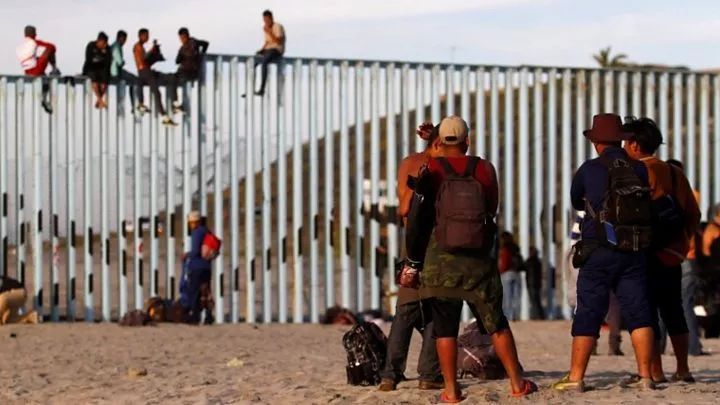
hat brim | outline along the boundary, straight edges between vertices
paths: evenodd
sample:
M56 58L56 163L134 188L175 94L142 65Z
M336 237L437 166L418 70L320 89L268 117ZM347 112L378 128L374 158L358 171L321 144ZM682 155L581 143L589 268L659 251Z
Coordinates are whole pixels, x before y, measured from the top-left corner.
M631 139L633 135L632 133L624 132L618 132L613 134L612 138L601 136L591 129L583 130L583 135L592 142L616 142L625 141Z

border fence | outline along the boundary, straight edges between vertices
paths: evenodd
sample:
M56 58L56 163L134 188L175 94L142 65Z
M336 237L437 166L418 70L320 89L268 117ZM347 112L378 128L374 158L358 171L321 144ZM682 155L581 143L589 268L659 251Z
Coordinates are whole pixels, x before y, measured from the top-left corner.
M543 255L546 303L554 317L568 317L565 259L573 216L568 194L573 171L595 152L581 135L595 113L606 112L655 118L666 138L659 155L684 161L691 184L700 191L702 217L720 197L720 75L680 70L614 70L529 66L496 66L291 58L272 66L266 95L254 96L256 73L254 57L209 54L201 81L183 86L184 112L177 127L161 126L157 114L137 115L132 108L125 82L109 87L109 109L97 111L87 78L34 78L0 75L0 192L3 196L0 229L2 272L23 280L33 297L33 306L50 320L111 320L143 305L144 296L176 297L183 254L190 246L185 217L194 208L206 217L211 229L224 240L222 253L212 264L217 322L318 322L324 309L337 304L355 310L394 308L394 262L402 256L402 224L397 221L396 169L401 158L425 147L414 134L417 124L457 113L471 125L472 153L486 157L496 166L502 190L498 225L516 235L524 257L534 245ZM41 111L43 79L49 84L54 114ZM522 319L528 318L528 297L523 284Z

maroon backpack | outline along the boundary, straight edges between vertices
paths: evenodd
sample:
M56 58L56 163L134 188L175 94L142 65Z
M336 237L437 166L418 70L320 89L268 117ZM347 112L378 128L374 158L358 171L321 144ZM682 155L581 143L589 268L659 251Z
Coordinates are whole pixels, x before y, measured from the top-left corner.
M486 210L486 200L485 191L481 183L474 177L475 171L480 160L476 157L469 157L465 172L461 174L456 173L446 158L436 158L443 169L446 177L442 182L436 196L436 222L435 235L438 246L447 252L462 249L484 249L489 238L486 235L486 227L489 217Z

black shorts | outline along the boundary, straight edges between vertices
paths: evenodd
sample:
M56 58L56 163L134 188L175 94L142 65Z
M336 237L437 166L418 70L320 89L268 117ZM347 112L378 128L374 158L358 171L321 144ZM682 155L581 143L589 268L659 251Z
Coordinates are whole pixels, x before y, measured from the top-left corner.
M435 297L427 300L431 308L431 313L433 325L433 338L454 338L458 336L462 314L463 300L454 298ZM499 323L497 330L509 329L509 324L506 317L503 315ZM474 305L468 303L470 309L474 317L478 319L482 319ZM482 322L476 322L481 333L487 334Z
M647 262L648 266L647 271L651 302L665 325L669 336L683 335L688 333L688 329L685 318L682 303L682 294L681 290L682 270L681 265L673 266L666 266L659 260L655 254L649 254ZM660 339L660 327L656 321L654 328L656 339Z

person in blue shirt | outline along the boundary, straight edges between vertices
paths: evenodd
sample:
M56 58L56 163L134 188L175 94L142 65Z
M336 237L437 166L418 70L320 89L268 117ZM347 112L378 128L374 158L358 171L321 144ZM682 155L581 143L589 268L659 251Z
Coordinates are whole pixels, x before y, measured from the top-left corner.
M614 292L617 298L635 350L638 373L622 384L629 388L654 389L650 368L654 339L652 327L654 320L647 288L645 251L623 252L615 249L607 242L599 240L602 234L597 228L597 219L592 215L585 215L581 227L581 236L586 259L580 266L577 284L577 305L572 326L573 337L570 372L552 387L557 390L563 391L567 390L584 391L585 387L583 380L592 351L599 334L600 327L608 311L610 291ZM614 114L602 114L594 116L592 128L583 134L591 141L600 157L585 162L574 176L571 188L571 202L576 211L591 208L590 212L601 212L604 198L607 191L609 174L605 161L619 159L628 162L642 183L648 184L648 172L642 163L631 159L622 148L622 141L628 139L630 135L623 132L621 118Z
M203 241L208 231L199 212L193 211L189 213L187 221L191 237L191 250L185 254L183 262L183 279L181 283L181 302L185 308L189 311L189 318L191 323L198 323L203 308L208 309L210 305L203 305L203 299L207 300L210 292L211 266L211 262L203 258L201 253ZM209 312L206 315L206 323L211 322L212 316Z

